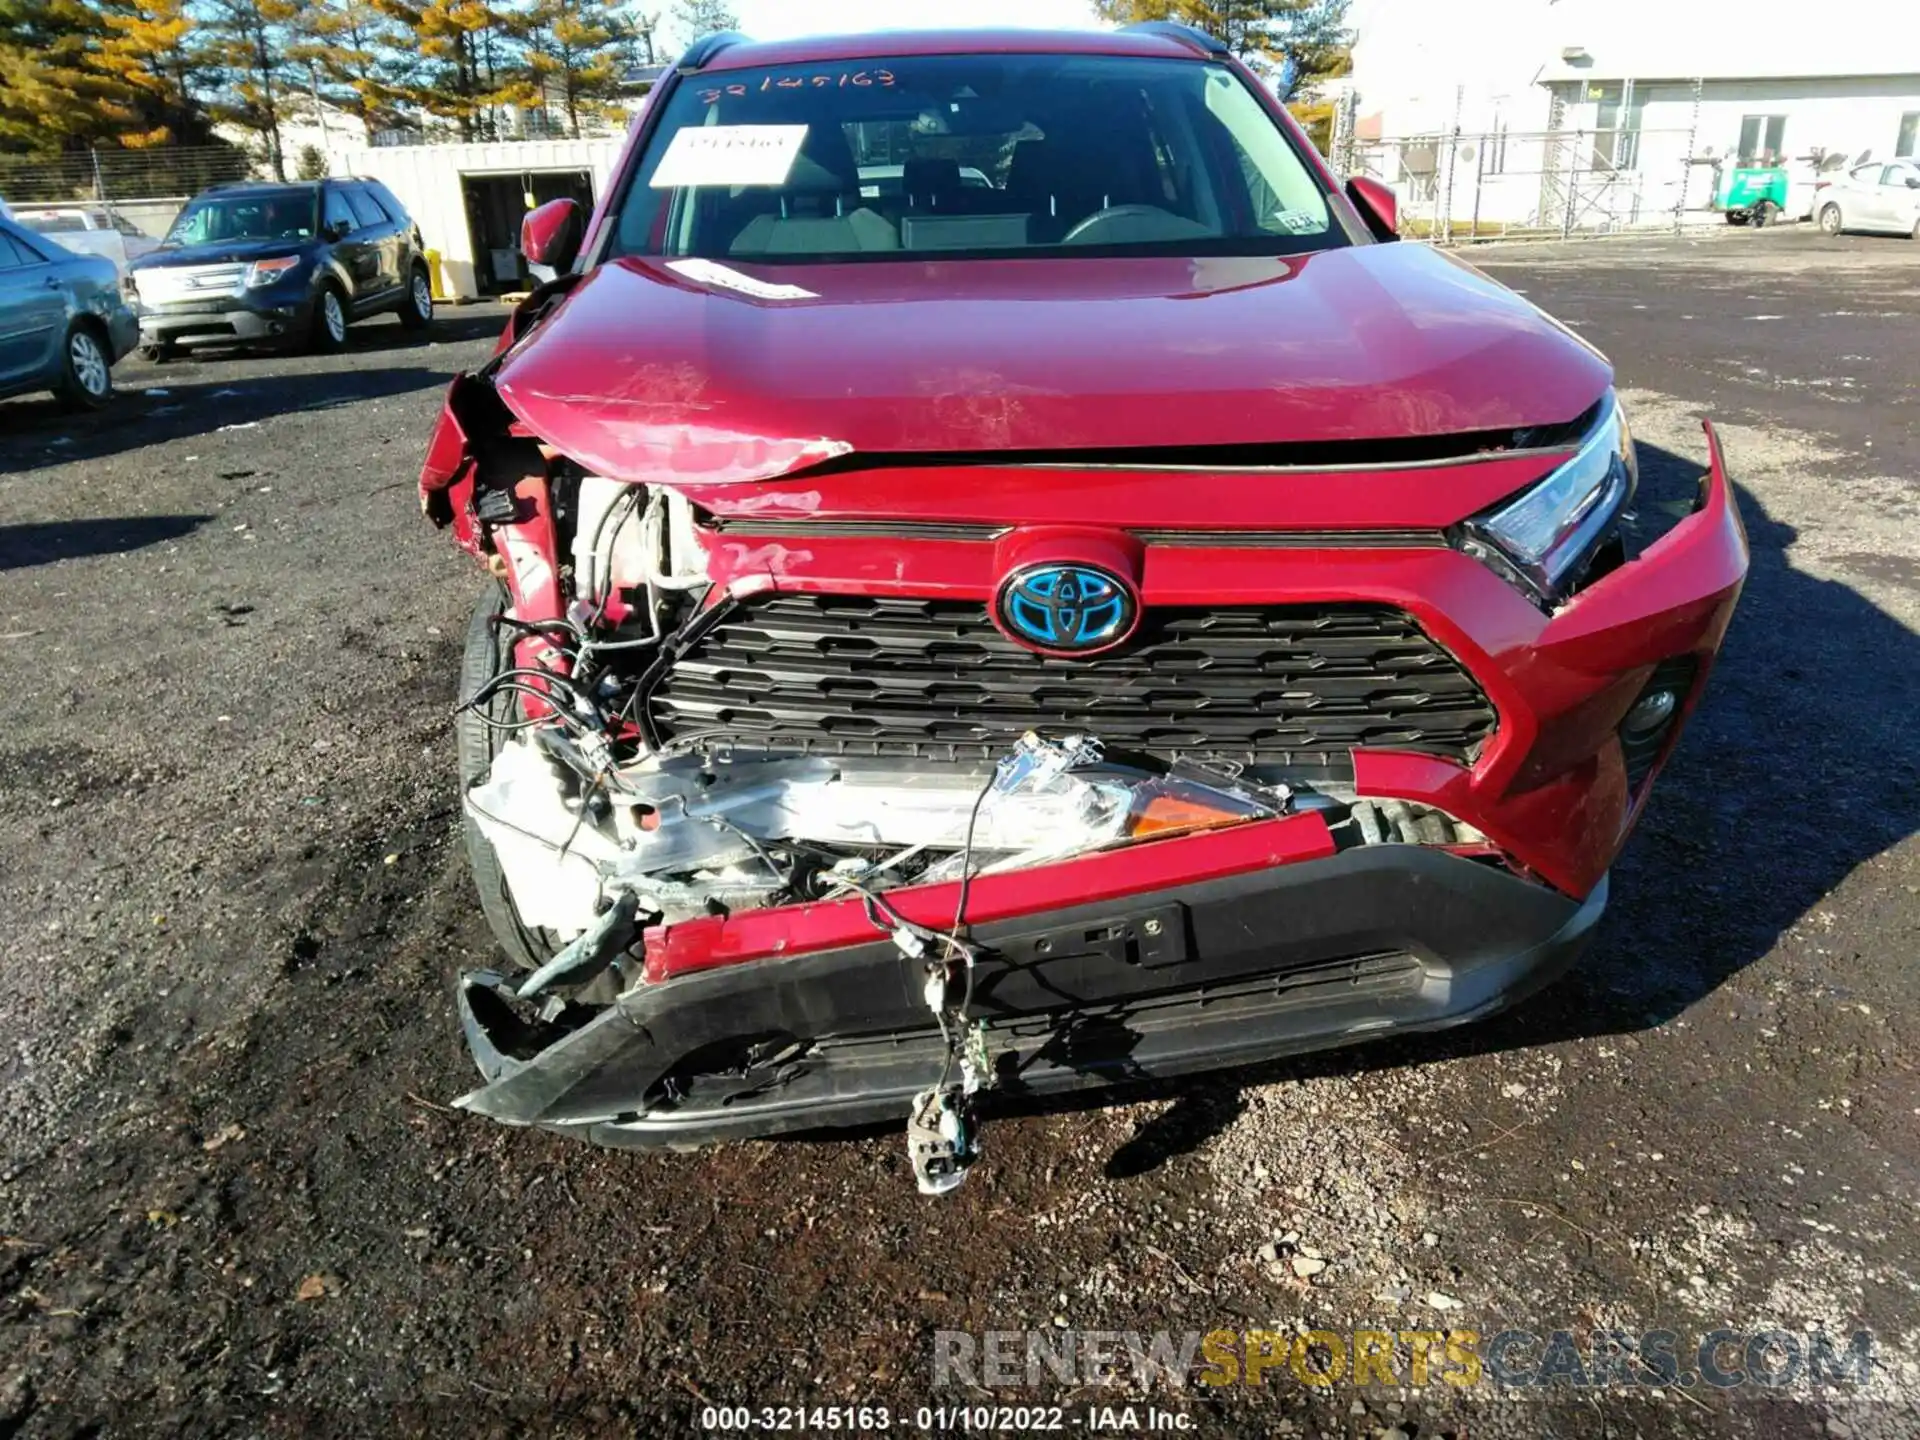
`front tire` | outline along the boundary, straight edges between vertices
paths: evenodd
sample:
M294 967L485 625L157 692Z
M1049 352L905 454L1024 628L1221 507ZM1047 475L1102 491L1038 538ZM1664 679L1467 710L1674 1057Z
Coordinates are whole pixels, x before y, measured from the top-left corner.
M55 390L62 404L70 410L85 411L97 410L109 402L113 392L109 354L97 331L84 321L77 321L69 329L63 343L63 369Z
M458 716L456 737L463 830L471 870L479 895L482 911L506 960L515 970L530 971L547 962L561 947L559 940L547 931L522 924L493 846L463 805L466 791L486 778L505 734L487 725L475 711L464 711ZM492 621L507 610L508 597L501 583L490 580L476 603L468 628L459 679L460 700L472 695L503 663L500 635ZM497 697L484 708L490 718L503 722L517 717L517 704L511 694Z
M415 266L410 274L407 292L398 312L402 327L409 330L423 330L430 324L433 317L433 302L430 278L424 266Z
M315 299L308 348L318 353L336 352L346 347L348 322L345 301L338 287L330 283L323 288Z
M1843 217L1837 204L1829 203L1820 210L1818 218L1819 227L1826 235L1837 236L1843 232Z

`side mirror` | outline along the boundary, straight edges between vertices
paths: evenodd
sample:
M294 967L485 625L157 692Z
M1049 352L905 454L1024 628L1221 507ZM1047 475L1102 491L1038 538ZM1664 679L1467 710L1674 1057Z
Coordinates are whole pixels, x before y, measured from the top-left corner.
M560 198L543 204L526 215L521 226L521 253L530 264L547 267L557 272L569 269L579 252L585 233L585 215L580 205L572 199Z
M1345 190L1376 238L1384 241L1397 239L1397 198L1389 186L1371 177L1356 176L1349 179Z

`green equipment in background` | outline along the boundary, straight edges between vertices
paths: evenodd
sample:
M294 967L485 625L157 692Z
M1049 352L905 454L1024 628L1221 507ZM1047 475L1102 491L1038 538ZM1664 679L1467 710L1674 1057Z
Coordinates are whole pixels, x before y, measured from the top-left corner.
M1758 227L1771 223L1786 212L1789 180L1786 168L1779 166L1740 166L1728 170L1722 193L1716 200L1716 207L1723 209L1729 223L1739 225L1752 224Z

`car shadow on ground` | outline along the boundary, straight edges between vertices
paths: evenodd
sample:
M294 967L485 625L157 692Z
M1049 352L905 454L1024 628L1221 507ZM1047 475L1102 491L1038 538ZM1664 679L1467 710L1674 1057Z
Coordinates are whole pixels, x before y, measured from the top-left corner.
M210 514L187 515L129 516L0 526L0 573L87 556L124 553L184 537L213 518Z
M1615 871L1610 910L1586 955L1564 979L1502 1016L1440 1032L1401 1036L1134 1091L1175 1099L1173 1107L1145 1121L1107 1162L1114 1178L1140 1174L1206 1143L1240 1112L1246 1086L1392 1069L1650 1029L1673 1019L1763 957L1857 868L1920 830L1920 757L1909 728L1920 697L1920 637L1851 588L1795 569L1786 554L1797 533L1736 486L1752 553L1743 598L1706 694ZM1666 495L1690 491L1700 465L1643 444L1643 510ZM1100 1093L1035 1109L1103 1103Z
M306 362L266 350L218 349L137 370L138 387L131 385L125 362L114 372L121 388L106 408L77 417L49 396L0 402L0 472L15 473L117 454L147 446L257 422L277 414L327 409L445 385L474 358L454 347L499 335L505 324L506 312L492 305L446 315L424 333L378 322L351 330L347 349L338 356ZM417 359L421 364L358 367L355 362L370 356ZM344 361L355 368L322 368L329 360ZM207 378L207 363L218 364L217 378Z
M381 317L351 326L344 353L379 353L420 349L435 344L463 343L480 339L494 339L503 332L511 309L496 303L484 302L471 306L437 308L432 324L424 331L409 330L399 324L397 317ZM263 353L240 350L208 351L232 357Z
M296 374L226 375L216 380L194 380L162 370L151 389L122 392L109 408L77 421L49 402L38 415L33 402L16 402L6 437L0 439L0 472L16 473L110 456L171 441L253 425L277 415L331 409L447 385L458 368L449 363L443 366L414 366Z

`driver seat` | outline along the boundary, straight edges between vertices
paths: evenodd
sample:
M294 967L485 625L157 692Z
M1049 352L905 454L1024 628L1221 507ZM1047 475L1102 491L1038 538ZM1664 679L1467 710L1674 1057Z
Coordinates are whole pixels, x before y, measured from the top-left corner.
M1071 149L1055 138L1021 140L1015 147L1009 166L1006 193L1013 208L1030 214L1029 236L1037 244L1055 244L1075 225L1097 211L1118 202L1087 151Z

